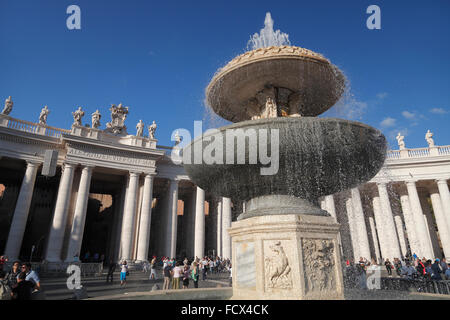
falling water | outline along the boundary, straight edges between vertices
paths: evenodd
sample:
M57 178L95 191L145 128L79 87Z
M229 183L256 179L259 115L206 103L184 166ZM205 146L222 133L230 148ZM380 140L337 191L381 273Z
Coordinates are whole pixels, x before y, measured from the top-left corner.
M263 29L261 29L260 34L256 33L252 36L247 45L247 50L254 50L260 48L274 46L282 46L286 45L290 46L291 44L289 40L289 34L283 33L279 30L274 31L273 27L274 21L271 16L270 12L267 11L264 24L265 25Z

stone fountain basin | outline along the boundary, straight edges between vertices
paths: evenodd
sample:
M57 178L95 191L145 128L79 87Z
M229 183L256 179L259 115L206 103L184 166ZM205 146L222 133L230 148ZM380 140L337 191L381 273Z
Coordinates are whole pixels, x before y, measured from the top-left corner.
M240 63L236 66L229 67L228 65L219 71L206 89L206 102L217 114L225 119L236 123L241 121L250 120L250 116L246 113L246 106L249 100L255 97L255 93L259 92L267 86L271 86L288 89L293 92L301 92L303 96L303 102L301 112L303 116L311 117L319 115L327 110L337 102L342 95L345 85L345 80L343 74L326 60L300 55L273 55L269 54Z
M278 118L247 121L220 128L216 133L208 133L198 138L183 149L184 169L195 184L214 195L245 201L258 197L269 195L285 195L298 197L316 203L318 197L331 194L354 187L367 181L374 177L384 164L387 146L386 139L379 130L358 122L331 118L301 117L303 118ZM195 163L193 148L211 148L211 141L219 141L222 137L224 145L231 142L226 133L234 129L243 129L240 136L254 128L260 139L264 134L258 129L279 130L279 171L273 175L261 175L261 168L266 166L261 165L258 158L258 164L249 164L249 151L255 152L256 145L245 149L246 164L226 164L226 149L224 148L222 164L209 164L199 158ZM219 140L210 138L215 135ZM268 151L272 147L269 143ZM236 150L236 138L234 146Z

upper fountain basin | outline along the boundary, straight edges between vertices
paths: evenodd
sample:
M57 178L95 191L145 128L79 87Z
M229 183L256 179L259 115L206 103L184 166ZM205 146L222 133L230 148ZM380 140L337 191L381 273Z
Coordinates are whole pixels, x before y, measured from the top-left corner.
M221 128L214 133L207 134L194 140L183 149L185 171L196 185L216 196L227 197L237 200L247 201L253 198L268 195L289 195L316 202L318 197L331 194L355 187L373 178L381 168L386 156L386 139L380 131L362 123L340 119L303 117L299 118L283 118L265 119L241 122ZM239 138L249 134L252 129L257 133L258 142L249 143L245 149L245 164L238 164L235 157ZM260 155L256 164L248 164L252 154L260 152L261 147L266 144L271 163L262 166ZM269 152L278 152L278 171L272 175L261 175L261 168L275 167L276 157ZM230 144L234 145L234 164L228 164L226 146ZM221 163L204 161L204 156L209 153L216 156ZM270 141L272 133L278 132L278 148ZM193 162L195 151L203 150L203 159L200 155L200 161ZM226 138L233 129L238 138ZM219 153L211 152L214 146L218 147ZM261 138L265 135L267 139L261 144ZM239 133L236 129L242 129ZM260 129L266 129L267 133Z
M206 89L206 103L220 116L232 122L238 122L252 119L248 109L250 104L258 100L257 94L267 88L277 88L275 100L281 109L296 109L301 116L316 116L324 112L334 105L340 98L345 88L345 78L342 73L323 56L310 50L293 46L274 46L266 48L262 48L247 52L235 58L224 67L218 71Z

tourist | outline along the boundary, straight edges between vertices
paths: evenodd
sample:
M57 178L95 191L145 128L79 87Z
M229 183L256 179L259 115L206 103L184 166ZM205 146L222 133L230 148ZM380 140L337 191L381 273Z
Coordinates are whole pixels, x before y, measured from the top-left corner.
M32 269L31 263L27 262L28 263L23 263L21 267L21 272L25 272L26 275L26 279L24 280L31 281L34 285L34 292L40 290L40 280L38 274L33 270Z
M391 277L392 275L392 265L388 258L386 258L385 261L385 263L384 263L389 276Z
M121 287L124 284L126 284L126 278L129 273L128 268L127 262L125 259L121 265L121 271L120 275Z
M195 289L196 288L198 288L199 272L199 268L198 257L193 263L193 265L191 273L191 277L193 280Z
M366 266L365 262L361 256L359 263L356 266L356 273L358 278L359 288L362 289L367 289L366 270Z
M94 260L94 262L98 262L99 260L99 253L95 253L93 258Z
M432 261L431 260L427 260L425 264L425 269L426 273L425 275L427 280L431 280L431 275L432 277L433 271L431 265L432 265Z
M111 259L110 259L108 267L108 271L106 279L106 282L109 282L109 279L111 279L111 285L113 282L113 275L115 271L116 267L116 263Z
M202 272L202 280L205 281L207 277L207 268L208 264L207 257L204 257L201 262L201 267L200 265Z
M143 273L147 273L149 268L149 265L147 261L144 261L142 264L142 271Z
M189 264L189 261L187 257L186 256L183 262L184 267L185 266Z
M402 268L401 272L401 276L406 279L411 280L413 280L416 276L417 273L416 268L415 268L408 262L404 268Z
M433 280L437 281L442 280L442 276L441 275L442 271L440 266L440 262L439 259L436 259L434 263L431 266L432 273L431 278Z
M22 272L18 275L17 280L17 285L16 287L12 289L13 297L14 300L31 300L32 298L32 291L35 286L35 284L31 281L27 280L27 274L24 272Z
M188 289L189 285L190 273L190 268L188 264L185 264L183 268L183 289Z
M6 273L2 270L0 270L0 300L11 300L12 296L11 288L8 284L6 276Z
M20 268L20 262L18 261L14 261L12 266L11 270L7 273L6 278L8 286L12 289L13 288L17 285L17 277L21 271Z
M447 266L447 268L445 272L446 279L449 280L450 280L450 262Z
M214 263L213 259L210 259L208 263L210 272L211 272L211 274L215 273L215 261Z
M172 289L180 289L180 279L183 275L183 268L181 267L179 262L177 261L175 264L175 266L172 270Z
M229 274L230 272L229 279L229 285L232 286L232 266L230 263L229 270Z
M148 279L152 280L156 280L157 276L156 275L156 256L153 256L153 257L150 264L150 269L151 271L150 278Z
M445 273L448 268L448 266L445 258L443 258L440 263L441 269L443 274L445 274Z
M172 266L168 263L166 263L164 269L163 267L164 282L163 286L163 290L169 290L170 288L170 284L171 274Z
M426 276L426 272L425 265L420 259L417 259L417 265L416 269L418 274L422 277L425 277Z
M394 258L394 263L395 269L397 273L398 276L402 275L401 274L402 265L400 259L396 258Z
M8 260L9 259L5 256L0 256L0 271L3 270L4 266Z

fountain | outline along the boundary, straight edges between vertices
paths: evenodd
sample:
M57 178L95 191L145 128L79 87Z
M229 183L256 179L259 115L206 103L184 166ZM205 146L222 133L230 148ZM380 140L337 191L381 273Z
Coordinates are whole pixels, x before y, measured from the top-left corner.
M217 72L206 89L206 102L215 113L235 124L207 132L184 148L183 159L185 170L195 184L215 195L245 202L245 209L229 230L232 241L233 273L233 299L343 299L343 287L340 252L338 242L339 226L331 215L318 207L318 198L357 186L373 178L383 165L386 153L386 140L380 131L359 122L316 117L330 108L339 100L345 89L345 78L341 71L323 56L310 50L290 45L287 35L273 31L273 21L268 13L262 34L253 36L249 43L253 49L235 58Z

